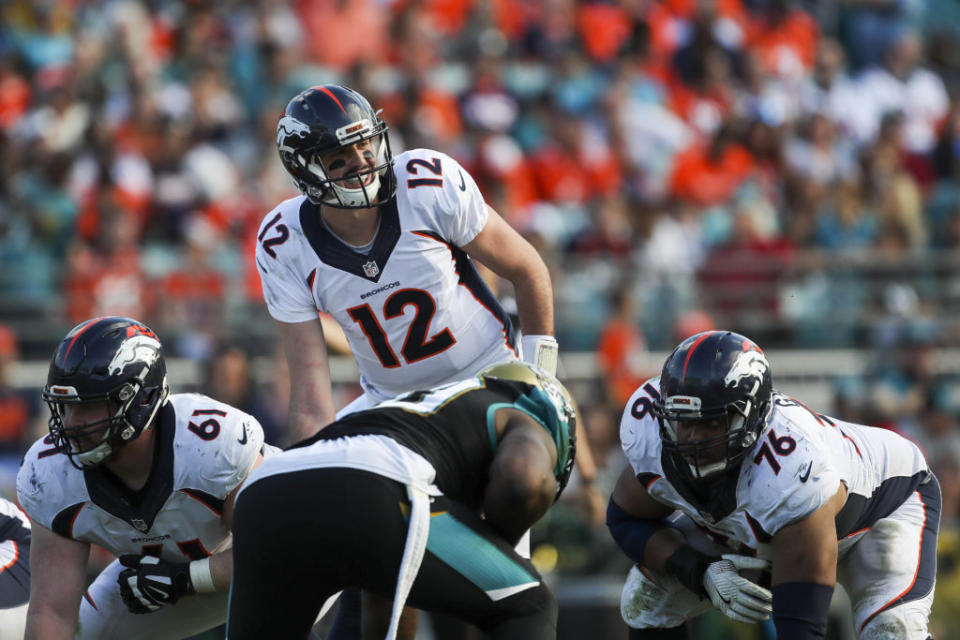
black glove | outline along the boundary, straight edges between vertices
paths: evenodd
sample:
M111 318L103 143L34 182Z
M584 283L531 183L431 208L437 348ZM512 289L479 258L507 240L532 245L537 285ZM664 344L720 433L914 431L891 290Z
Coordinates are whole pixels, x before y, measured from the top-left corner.
M118 582L122 599L130 612L137 614L150 613L165 605L176 603L182 596L196 593L190 578L189 563L180 563L170 562L153 556L123 555L118 559L125 568L118 576Z

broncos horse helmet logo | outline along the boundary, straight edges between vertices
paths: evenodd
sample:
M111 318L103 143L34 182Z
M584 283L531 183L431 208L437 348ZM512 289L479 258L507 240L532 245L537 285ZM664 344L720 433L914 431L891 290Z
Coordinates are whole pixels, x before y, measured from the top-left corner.
M288 137L295 136L305 140L310 131L310 127L306 124L293 117L285 114L279 121L277 127L277 144L280 150L289 152L293 152L295 149L285 144Z
M120 373L130 364L138 362L151 366L156 362L160 354L161 346L157 339L141 332L125 340L115 354L108 367L109 374L114 375Z
M745 379L756 381L754 386L758 386L765 373L769 369L769 365L762 351L754 345L745 343L744 350L738 354L734 363L724 378L724 387L729 388L735 388Z

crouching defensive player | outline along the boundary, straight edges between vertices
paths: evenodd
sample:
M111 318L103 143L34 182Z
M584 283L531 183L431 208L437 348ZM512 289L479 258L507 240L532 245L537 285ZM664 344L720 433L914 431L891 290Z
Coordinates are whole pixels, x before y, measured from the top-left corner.
M551 375L522 361L496 365L467 380L401 396L334 422L314 437L263 463L239 492L234 519L234 569L228 624L229 639L304 638L325 599L346 587L359 587L393 603L388 638L395 634L399 611L406 601L420 609L447 613L477 625L496 640L543 640L556 637L557 602L532 565L512 548L524 532L548 510L564 487L573 466L576 408L566 389Z

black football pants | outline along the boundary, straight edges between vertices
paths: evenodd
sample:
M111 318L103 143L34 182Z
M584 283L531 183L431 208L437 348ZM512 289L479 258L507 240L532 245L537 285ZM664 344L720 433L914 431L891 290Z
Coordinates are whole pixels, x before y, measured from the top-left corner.
M404 485L370 472L341 468L307 469L265 477L244 488L236 503L233 524L233 578L231 587L227 639L234 640L305 638L325 599L346 587L359 587L392 600L406 536L409 506ZM557 602L529 561L522 558L470 508L441 496L431 503L430 534L424 558L406 603L418 609L447 613L475 624L496 640L539 640L556 639Z

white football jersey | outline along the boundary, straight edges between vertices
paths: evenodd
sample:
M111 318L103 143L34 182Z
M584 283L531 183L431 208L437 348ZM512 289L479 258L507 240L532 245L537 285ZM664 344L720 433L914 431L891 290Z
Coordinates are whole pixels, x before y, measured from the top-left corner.
M481 194L471 176L450 156L426 148L400 153L392 164L397 183L396 197L381 209L381 223L372 247L362 254L331 233L321 221L318 207L302 196L287 200L267 214L259 230L256 259L267 307L272 317L282 322L296 323L314 320L320 311L330 313L344 329L357 362L364 390L380 401L413 389L429 388L475 374L490 364L517 357L511 322L462 249L483 229L489 217Z
M100 466L79 470L51 444L49 436L38 440L27 452L17 478L18 499L31 519L64 537L99 545L116 554L151 554L172 561L181 562L206 557L231 534L221 521L224 501L228 494L245 479L265 442L262 427L255 418L233 407L199 394L172 394L158 414L157 452L154 469L144 488L137 492L123 489Z
M774 392L773 407L765 429L751 451L743 458L736 488L736 505L723 517L718 519L689 502L666 476L662 462L662 449L658 422L651 410L652 401L659 397L659 378L653 378L636 390L626 406L621 423L621 444L635 474L653 498L688 515L696 524L710 532L716 540L743 554L756 550L762 558L768 555L767 544L780 529L813 513L837 492L841 482L848 488L847 501L837 518L839 538L852 537L900 506L929 475L928 466L918 446L888 430L845 422L813 412L796 399Z

